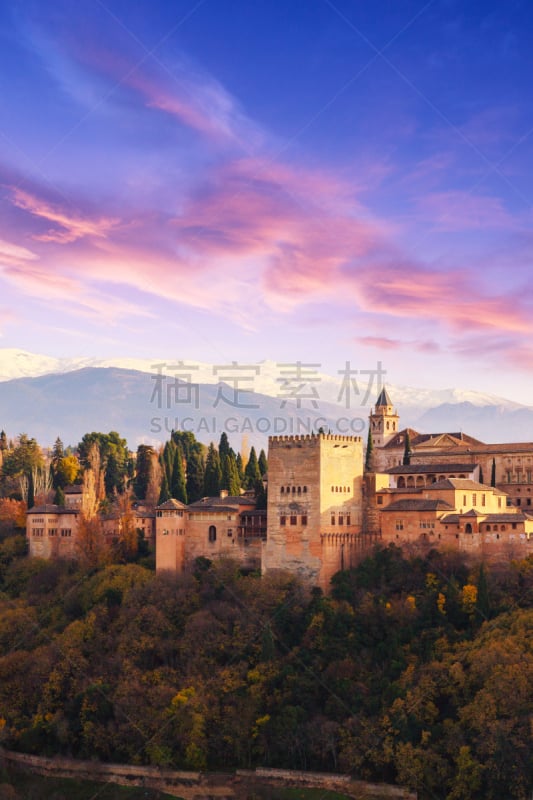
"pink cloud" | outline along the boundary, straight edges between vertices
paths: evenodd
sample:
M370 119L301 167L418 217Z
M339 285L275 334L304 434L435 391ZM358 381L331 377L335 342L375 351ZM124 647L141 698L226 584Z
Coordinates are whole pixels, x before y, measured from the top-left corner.
M17 187L11 187L13 205L36 216L54 223L58 226L49 230L43 234L35 234L31 237L37 241L67 244L84 237L90 237L105 238L112 228L118 224L118 220L110 218L104 218L92 219L74 214L68 209L62 209L47 202Z

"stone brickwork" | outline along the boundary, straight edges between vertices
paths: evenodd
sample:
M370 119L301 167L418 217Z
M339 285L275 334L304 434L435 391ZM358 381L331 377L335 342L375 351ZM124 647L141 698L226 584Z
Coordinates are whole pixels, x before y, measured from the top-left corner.
M363 448L361 438L330 434L269 437L268 477L267 539L263 548L262 571L287 570L299 575L306 583L327 589L332 575L339 570L353 565L362 548L362 518Z

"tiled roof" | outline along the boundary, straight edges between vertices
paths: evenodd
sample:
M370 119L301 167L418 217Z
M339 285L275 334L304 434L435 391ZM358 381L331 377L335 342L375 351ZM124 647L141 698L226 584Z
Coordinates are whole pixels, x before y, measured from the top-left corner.
M180 501L172 498L162 504L156 507L159 510L182 510L188 507Z
M255 505L255 501L253 498L244 496L243 495L233 496L229 496L222 497L205 497L188 505L190 509L196 509L207 505L211 506L222 505L226 506L230 505L233 506L246 505L251 506Z
M383 387L378 398L376 402L376 407L387 406L391 406L393 405L391 401L390 397L385 387Z
M431 474L447 472L471 472L478 466L474 463L465 464L449 462L451 463L423 464L417 464L401 465L385 470L386 474Z
M39 506L35 506L28 510L27 514L53 514L57 515L64 514L74 514L76 515L80 513L79 509L74 509L53 504L44 504Z
M458 490L479 491L484 492L491 491L498 496L506 494L495 488L477 482L470 479L452 478L447 478L427 485L421 488L425 491L454 490Z
M384 449L392 449L402 447L405 443L405 438L408 431L409 435L411 450L415 452L417 447L438 447L440 441L444 439L456 440L456 446L450 445L443 447L442 453L448 453L451 451L465 454L466 445L486 447L482 442L462 432L454 432L420 433L413 429L407 428L400 431L386 444Z
M381 509L381 513L392 512L421 511L423 512L434 511L440 511L453 510L453 506L446 502L440 499L434 500L414 499L404 499L396 501Z
M218 513L240 513L238 507L234 506L227 506L216 504L211 505L207 503L199 506L197 503L191 505L188 509L190 513L201 513L204 511L208 511Z

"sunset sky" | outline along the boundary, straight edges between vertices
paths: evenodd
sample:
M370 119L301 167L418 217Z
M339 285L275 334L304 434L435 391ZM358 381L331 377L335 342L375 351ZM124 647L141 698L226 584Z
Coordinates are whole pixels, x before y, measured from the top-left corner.
M390 382L437 388L454 386L493 392L533 405L533 292L532 288L533 158L533 6L529 0L429 0L103 0L21 0L0 5L0 345L56 356L129 356L245 363L262 360L315 362L332 375L350 359L353 368L370 369L381 359Z

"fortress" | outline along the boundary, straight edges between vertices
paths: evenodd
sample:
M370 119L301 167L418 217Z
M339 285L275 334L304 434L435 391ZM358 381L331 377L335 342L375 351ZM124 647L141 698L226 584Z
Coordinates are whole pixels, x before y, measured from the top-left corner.
M300 576L307 584L327 590L333 574L354 565L378 543L393 543L413 554L435 548L460 551L480 560L505 561L533 554L533 443L485 444L462 433L421 434L412 429L399 429L399 416L384 388L368 420L373 448L365 454L362 438L328 434L270 437L268 452L268 510L256 510L253 495L207 497L186 506L173 499L153 509L140 506L135 510L136 524L155 547L157 571L182 572L200 556L211 559L230 557L249 569L290 571ZM77 533L80 513L80 486L66 492L66 507L43 506L30 509L26 518L30 555L47 558L76 556L79 545ZM120 516L110 515L103 520L104 533L111 538L120 535Z

